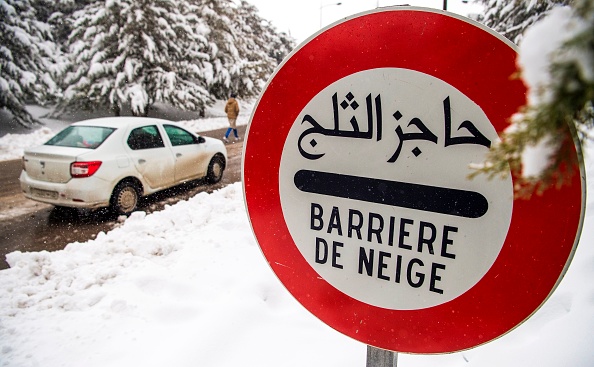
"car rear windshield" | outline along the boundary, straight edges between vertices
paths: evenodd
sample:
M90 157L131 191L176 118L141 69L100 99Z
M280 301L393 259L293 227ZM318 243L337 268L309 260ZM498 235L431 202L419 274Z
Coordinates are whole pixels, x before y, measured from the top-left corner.
M94 149L103 143L106 139L115 129L115 128L92 126L70 126L60 132L48 141L45 145L72 147L77 147L90 149Z

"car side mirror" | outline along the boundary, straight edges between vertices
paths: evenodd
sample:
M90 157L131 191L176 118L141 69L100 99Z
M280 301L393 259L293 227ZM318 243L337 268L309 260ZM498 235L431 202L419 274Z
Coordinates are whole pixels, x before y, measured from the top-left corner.
M198 145L199 144L207 142L206 141L206 139L204 137L200 136L199 136L197 140Z

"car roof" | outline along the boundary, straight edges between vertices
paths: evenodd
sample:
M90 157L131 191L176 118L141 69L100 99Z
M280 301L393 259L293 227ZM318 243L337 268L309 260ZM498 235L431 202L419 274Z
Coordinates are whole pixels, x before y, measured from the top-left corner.
M170 124L180 126L171 121L162 119L146 117L122 116L117 117L109 117L97 118L86 120L78 121L70 126L92 126L107 127L116 128L129 127L133 128L137 126L143 126L149 124Z

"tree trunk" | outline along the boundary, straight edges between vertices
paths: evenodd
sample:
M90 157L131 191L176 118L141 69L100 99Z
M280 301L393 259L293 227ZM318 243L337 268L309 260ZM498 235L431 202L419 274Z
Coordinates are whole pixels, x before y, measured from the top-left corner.
M118 117L121 115L121 108L119 104L114 104L116 105L112 105L112 110L113 108L114 114L117 118Z

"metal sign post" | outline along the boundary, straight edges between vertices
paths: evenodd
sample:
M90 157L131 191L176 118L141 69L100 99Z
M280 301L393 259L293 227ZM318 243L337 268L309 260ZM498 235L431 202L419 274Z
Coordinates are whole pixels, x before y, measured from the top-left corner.
M397 367L397 361L398 353L390 351L373 347L368 345L367 348L367 358L366 367Z

